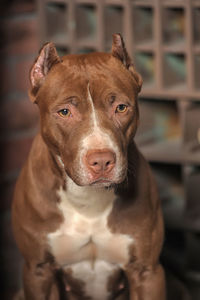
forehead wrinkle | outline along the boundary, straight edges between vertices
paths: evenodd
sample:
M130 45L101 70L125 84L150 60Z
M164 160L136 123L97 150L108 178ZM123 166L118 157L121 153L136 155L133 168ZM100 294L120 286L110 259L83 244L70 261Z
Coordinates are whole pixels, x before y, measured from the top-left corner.
M91 66L87 66L87 70L88 70L87 74L89 79L90 85L92 82L92 90L90 89L92 91L96 94L97 90L99 91L97 92L102 92L106 89L107 89L114 92L123 94L128 97L134 99L136 98L135 85L133 79L129 73L128 70L118 70L114 68L110 68L108 65L104 67L103 65L99 65L98 68Z

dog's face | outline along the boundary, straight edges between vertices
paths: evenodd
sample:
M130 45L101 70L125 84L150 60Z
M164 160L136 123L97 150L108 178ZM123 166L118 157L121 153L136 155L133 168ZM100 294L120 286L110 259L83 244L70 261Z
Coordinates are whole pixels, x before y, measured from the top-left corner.
M82 55L69 55L60 59L57 55L55 48L51 43L44 46L31 71L31 79L32 87L31 96L35 102L39 105L41 117L41 132L44 139L49 147L64 166L66 172L76 184L81 185L109 186L113 184L122 182L126 176L127 166L127 148L136 131L138 118L137 95L141 85L141 78L134 70L129 58L124 47L123 41L119 35L115 35L113 39L112 53L94 53Z

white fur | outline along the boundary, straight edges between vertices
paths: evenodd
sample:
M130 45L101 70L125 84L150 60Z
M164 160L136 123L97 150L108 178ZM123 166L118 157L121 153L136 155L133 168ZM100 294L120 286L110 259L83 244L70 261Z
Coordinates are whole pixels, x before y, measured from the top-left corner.
M85 287L85 291L86 295L96 300L108 299L110 295L109 291L107 289L107 285L109 277L112 276L113 272L117 270L118 266L117 265L113 265L105 261L99 260L98 259L95 263L93 268L91 268L91 266L90 262L86 261L81 262L74 265L71 268L73 276L78 279L82 281L84 277Z
M57 262L64 268L72 270L72 275L76 278L85 281L87 295L99 300L108 298L106 282L113 273L113 271L125 266L129 259L129 247L134 241L130 236L117 233L112 233L109 228L107 222L108 217L112 209L115 198L114 190L97 189L90 187L82 187L78 186L68 177L67 191L60 189L58 192L60 199L59 208L64 216L64 221L58 230L48 235L49 244Z
M94 129L93 129L94 131L97 127L98 129L98 120L97 115L95 111L93 100L91 95L90 90L89 83L87 87L88 96L88 100L91 106L92 110L91 118L92 120L92 124Z

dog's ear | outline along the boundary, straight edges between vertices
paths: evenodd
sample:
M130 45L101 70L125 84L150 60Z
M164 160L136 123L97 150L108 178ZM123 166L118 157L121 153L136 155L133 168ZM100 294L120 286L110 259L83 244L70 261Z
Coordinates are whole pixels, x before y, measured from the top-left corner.
M113 34L112 49L112 55L121 61L128 70L130 71L134 78L137 84L138 88L138 93L141 89L142 83L142 78L139 73L137 73L134 67L134 65L131 59L128 54L126 49L125 44L122 37L118 32L117 34Z
M35 102L36 95L40 87L44 81L46 76L52 67L54 65L60 62L61 62L61 60L57 53L56 49L53 43L46 43L42 48L40 51L38 56L30 71L30 75L31 89L29 93L29 95L32 101Z

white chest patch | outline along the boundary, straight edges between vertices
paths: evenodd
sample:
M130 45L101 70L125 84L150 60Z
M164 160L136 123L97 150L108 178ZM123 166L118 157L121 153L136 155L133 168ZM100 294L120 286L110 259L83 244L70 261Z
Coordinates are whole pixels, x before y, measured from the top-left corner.
M77 279L84 281L87 294L95 299L106 299L107 287L107 281L114 271L125 266L129 258L129 247L134 241L130 236L126 235L112 233L107 224L108 217L112 209L115 196L113 190L98 189L94 189L90 187L79 187L69 180L68 188L67 192L61 189L58 191L61 200L59 206L64 217L64 221L58 230L48 235L49 244L53 255L58 263L65 269L71 268L72 272L72 276ZM97 298L99 294L102 298Z
M95 263L93 268L91 268L91 264L87 261L81 262L73 265L71 268L74 278L78 279L82 281L84 280L85 285L85 289L84 291L86 295L96 300L109 299L110 294L107 288L109 277L112 276L113 272L118 270L119 266L110 264L109 263L101 260L97 260Z

